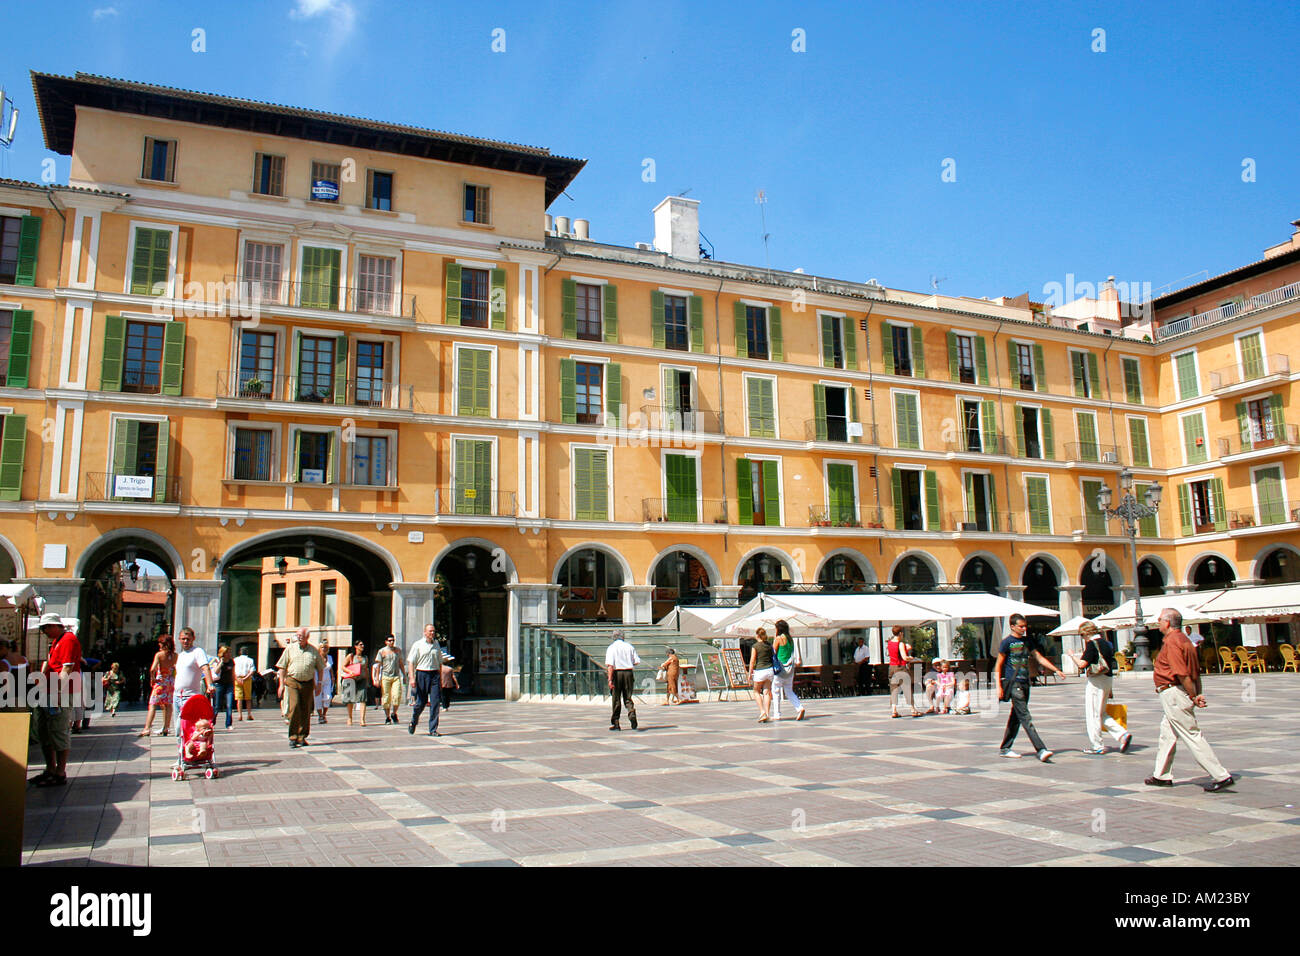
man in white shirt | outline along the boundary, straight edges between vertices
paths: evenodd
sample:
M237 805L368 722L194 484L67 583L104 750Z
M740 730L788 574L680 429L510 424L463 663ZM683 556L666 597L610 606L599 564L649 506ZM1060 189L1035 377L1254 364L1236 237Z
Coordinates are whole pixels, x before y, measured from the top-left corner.
M642 662L632 645L628 643L622 630L616 630L612 641L607 650L605 661L609 685L613 699L610 731L621 731L620 720L623 700L626 701L630 725L634 731L638 728L636 713L632 697L634 686L634 667Z
M864 693L869 689L871 672L870 651L863 637L858 637L853 656L854 663L858 665L857 676L857 686L860 693Z
M440 710L441 668L443 657L440 646L436 640L435 628L431 624L425 626L423 640L416 642L409 652L407 663L410 691L415 705L413 715L408 727L408 734L414 734L424 707L429 706L428 736L442 736L438 731Z
M252 708L252 678L256 668L254 660L247 653L247 644L234 660L234 674L235 682L234 695L239 721L244 720L245 711L247 711L248 719L253 721Z
M180 713L188 697L203 693L211 693L212 682L208 667L210 660L204 649L195 646L195 633L192 628L186 627L180 631L181 649L176 659L173 710L173 719L176 726L171 729L174 734L179 726Z

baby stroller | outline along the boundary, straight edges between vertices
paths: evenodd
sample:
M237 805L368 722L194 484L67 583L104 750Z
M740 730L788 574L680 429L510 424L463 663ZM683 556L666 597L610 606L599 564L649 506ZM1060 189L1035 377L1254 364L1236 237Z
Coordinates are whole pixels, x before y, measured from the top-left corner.
M172 769L172 779L184 781L186 770L203 769L206 779L214 779L220 775L214 760L215 744L213 740L203 741L196 732L196 724L202 720L207 721L209 726L213 725L215 715L209 699L202 695L193 695L186 701L179 716L178 755L176 764Z

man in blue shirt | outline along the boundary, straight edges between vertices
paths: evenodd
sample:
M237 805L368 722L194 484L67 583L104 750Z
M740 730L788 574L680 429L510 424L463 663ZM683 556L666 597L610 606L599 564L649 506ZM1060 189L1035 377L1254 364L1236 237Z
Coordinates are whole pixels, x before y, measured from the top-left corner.
M1048 763L1054 752L1047 749L1035 729L1028 707L1030 688L1029 661L1031 654L1041 667L1050 672L1062 674L1059 668L1043 655L1036 639L1028 634L1027 622L1023 614L1013 614L1010 619L1011 633L1000 643L995 669L999 701L1008 700L1012 705L1000 751L1001 757L1018 758L1020 754L1011 749L1019 730L1023 726L1036 749L1038 760Z

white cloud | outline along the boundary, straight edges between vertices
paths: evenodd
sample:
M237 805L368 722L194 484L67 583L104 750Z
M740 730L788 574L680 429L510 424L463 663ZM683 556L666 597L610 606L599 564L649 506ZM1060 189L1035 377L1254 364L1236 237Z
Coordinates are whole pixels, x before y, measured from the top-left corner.
M294 4L289 13L291 19L307 21L325 28L325 34L312 44L313 48L319 50L326 60L332 60L351 37L357 18L357 12L350 0L294 0Z
M104 8L96 8L92 14L92 18L97 21L109 17L118 15L119 11L114 7L106 7Z

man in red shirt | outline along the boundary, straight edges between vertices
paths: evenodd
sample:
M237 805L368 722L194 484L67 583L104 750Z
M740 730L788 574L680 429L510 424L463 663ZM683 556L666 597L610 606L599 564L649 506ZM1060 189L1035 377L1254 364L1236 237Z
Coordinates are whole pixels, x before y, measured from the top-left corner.
M1203 788L1208 792L1218 792L1232 785L1235 781L1217 759L1212 749L1199 730L1194 709L1208 706L1202 692L1196 648L1182 630L1182 615L1176 610L1167 607L1159 614L1158 625L1163 637L1163 644L1154 664L1154 680L1164 714L1161 725L1154 775L1144 781L1146 785L1159 787L1172 786L1171 768L1178 743L1185 744L1199 764L1210 775L1211 783Z
M70 749L71 695L74 681L81 670L82 652L80 644L75 635L65 631L60 615L46 612L40 619L39 626L51 643L49 656L42 666L42 673L47 676L49 697L45 706L35 708L35 729L46 763L46 769L31 782L38 787L66 785L66 765Z

